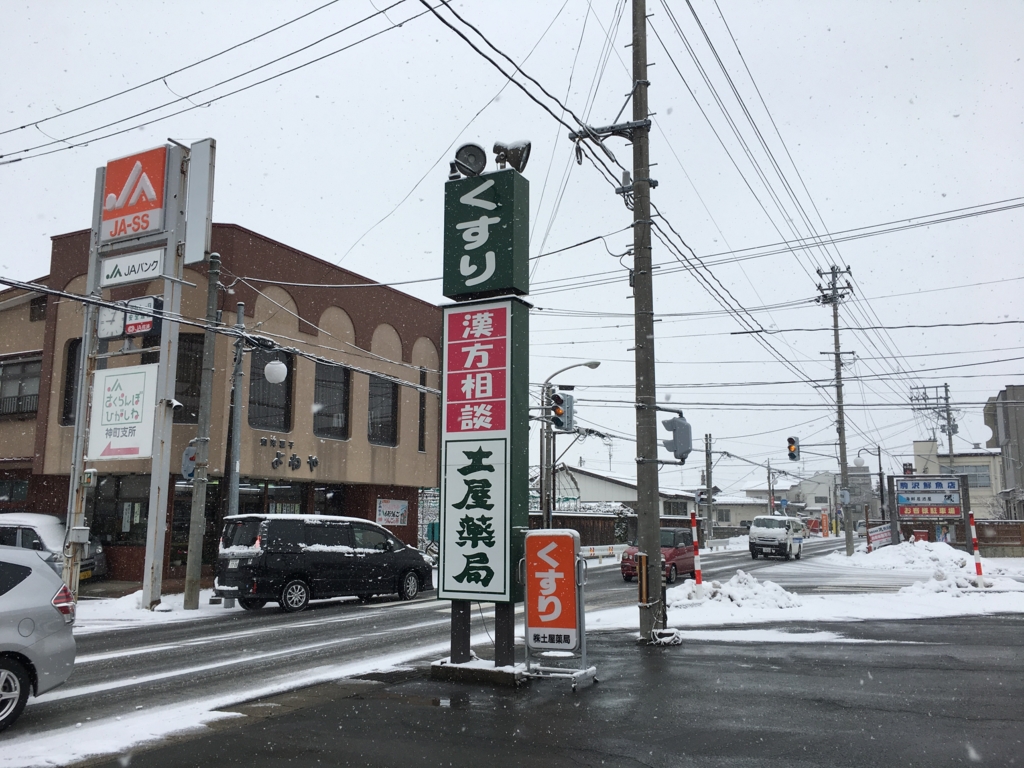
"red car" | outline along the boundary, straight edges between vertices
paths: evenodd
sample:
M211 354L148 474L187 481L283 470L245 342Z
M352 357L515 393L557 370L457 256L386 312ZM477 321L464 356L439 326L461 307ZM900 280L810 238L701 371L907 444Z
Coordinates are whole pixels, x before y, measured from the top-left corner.
M680 574L691 577L695 576L692 530L688 528L661 528L661 552L664 562L666 583L674 583ZM631 582L636 575L636 555L639 550L634 543L624 551L620 565L621 574L625 582Z

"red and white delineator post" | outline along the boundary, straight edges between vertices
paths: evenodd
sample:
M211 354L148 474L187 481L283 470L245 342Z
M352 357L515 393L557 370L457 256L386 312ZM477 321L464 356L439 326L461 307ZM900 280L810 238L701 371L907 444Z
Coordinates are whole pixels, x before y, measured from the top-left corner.
M696 583L695 595L699 599L703 597L702 575L700 562L698 530L696 511L691 511L691 525L693 544L695 581Z
M983 574L979 547L977 538L975 522L973 512L968 512L969 517L970 533L976 568L976 573L980 578Z
M584 593L587 565L580 555L580 536L575 530L542 529L527 532L525 538L525 557L520 562L520 576L525 588L525 625L526 675L532 677L557 677L570 679L574 692L580 680L592 679L597 683L596 668L587 664ZM578 659L579 667L557 666L551 662L559 658Z

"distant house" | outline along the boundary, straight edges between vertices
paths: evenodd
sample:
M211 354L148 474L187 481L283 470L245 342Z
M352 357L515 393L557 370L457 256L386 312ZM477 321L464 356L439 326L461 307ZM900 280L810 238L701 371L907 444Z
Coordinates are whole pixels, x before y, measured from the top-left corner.
M945 474L966 475L968 480L968 493L972 510L979 519L1003 518L1005 514L1005 503L998 493L1004 488L1002 471L1003 465L999 449L977 449L970 451L954 453L952 463L947 452L939 454L939 443L934 439L913 442L915 473L921 475L940 475Z

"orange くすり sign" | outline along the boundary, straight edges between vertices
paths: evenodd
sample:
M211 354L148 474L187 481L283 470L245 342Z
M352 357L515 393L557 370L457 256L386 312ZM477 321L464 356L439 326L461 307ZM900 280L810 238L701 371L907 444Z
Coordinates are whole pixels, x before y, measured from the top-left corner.
M128 237L135 237L161 231L164 224L165 184L167 146L162 146L154 149L108 162L105 175L100 236L102 242Z
M529 648L571 650L578 648L580 639L576 561L579 545L578 532L570 530L528 531L525 542L526 588L526 637Z

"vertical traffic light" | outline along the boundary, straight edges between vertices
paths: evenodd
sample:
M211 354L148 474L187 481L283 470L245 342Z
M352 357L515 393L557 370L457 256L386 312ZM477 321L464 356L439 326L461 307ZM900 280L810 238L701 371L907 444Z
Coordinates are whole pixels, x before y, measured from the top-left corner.
M674 438L662 441L665 448L673 453L674 457L681 462L685 462L692 449L692 435L691 426L682 415L661 422L664 427L672 432Z
M570 432L575 429L574 420L574 399L573 395L562 393L556 393L551 396L552 408L551 412L552 416L551 422L555 429L566 432Z
M795 437L787 437L787 451L789 460L796 461L800 459L800 449L799 438Z

